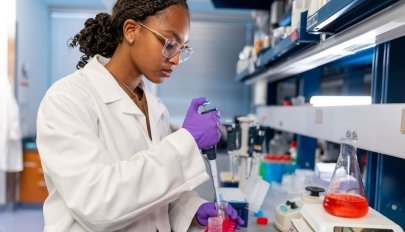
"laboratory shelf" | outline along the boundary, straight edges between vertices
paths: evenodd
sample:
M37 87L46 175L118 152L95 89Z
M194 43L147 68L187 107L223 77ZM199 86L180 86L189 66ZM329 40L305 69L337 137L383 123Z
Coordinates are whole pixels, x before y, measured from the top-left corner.
M331 0L322 7L315 13L307 19L307 31L310 33L321 33L334 34L367 17L399 0L382 0L378 1L362 0Z
M260 54L259 55L255 63L255 66L253 70L249 67L237 74L234 79L237 81L244 81L262 74L265 73L269 65L273 65L277 62L281 62L286 59L286 57L299 51L306 49L314 44L319 42L320 38L318 35L314 35L306 33L306 26L307 10L301 14L301 23L300 28L293 32L287 37L280 41L275 47L268 49Z
M308 47L313 44L307 42L307 41L302 40L300 36L298 31L296 31L292 33L292 34L281 41L274 48L270 49L257 58L256 65L259 67L270 65L276 61L281 60L287 56L295 52L299 51ZM316 44L317 39L311 42Z
M237 75L233 78L237 81L243 81L250 78L260 74L261 73L265 71L265 69L263 68L253 67L255 68L249 67L247 67L243 69L243 70L236 74Z
M278 130L281 130L338 143L339 143L341 138L345 136L347 130L356 131L358 135L358 147L362 149L398 157L405 158L405 104L372 104L374 105L352 106L316 107L308 106L293 106L289 107L273 106L266 106L258 108L257 114L259 118L264 118L264 124Z
M326 39L326 40L314 45L310 48L293 54L283 61L266 68L266 70L242 79L247 84L253 84L264 79L268 82L274 82L293 75L299 74L336 60L385 42L393 40L400 37L405 36L405 5L405 1L400 1L389 6L370 17L345 30Z
M277 61L279 61L289 55L306 48L318 42L319 42L320 37L316 35L311 35L306 32L306 26L307 10L301 14L301 21L300 28L292 32L291 35L285 38L278 43L275 47L268 50L260 55L259 56L256 62L256 67L262 67L267 66Z
M292 35L285 38L281 41L273 48L266 51L263 55L259 56L256 62L257 67L262 67L270 64L287 56L295 51L302 49L305 44L301 44L301 43L297 41L296 36L293 35L296 33L292 33Z
M340 67L351 68L356 67L367 66L371 67L373 60L374 53L374 49L370 48L357 53L353 55L348 56L328 64L328 67L332 68L335 67Z

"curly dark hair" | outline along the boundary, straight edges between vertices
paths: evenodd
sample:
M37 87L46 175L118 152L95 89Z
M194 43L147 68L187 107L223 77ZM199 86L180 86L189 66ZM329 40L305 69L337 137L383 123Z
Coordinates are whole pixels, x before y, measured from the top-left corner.
M95 18L88 18L84 24L84 28L71 39L69 46L73 48L79 46L80 52L84 53L76 66L77 69L83 68L87 64L88 60L97 54L110 58L113 54L118 45L123 40L123 33L122 29L124 22L128 19L132 19L136 21L143 21L149 16L155 15L160 11L172 5L179 5L188 9L187 0L117 0L112 10L112 15L105 13L100 13L95 16Z

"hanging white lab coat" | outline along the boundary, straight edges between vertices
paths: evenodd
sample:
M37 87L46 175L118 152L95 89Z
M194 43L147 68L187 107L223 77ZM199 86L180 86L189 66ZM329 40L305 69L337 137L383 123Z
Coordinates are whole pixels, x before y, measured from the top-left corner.
M204 201L190 191L208 179L203 159L191 134L183 128L171 134L168 113L161 101L145 89L150 119L152 142L148 135L145 116L103 66L108 60L100 56L95 56L84 68L60 80L49 89L40 106L37 122L37 144L42 162L49 195L44 204L45 231L59 232L70 231L125 231L154 232L187 231L199 205Z
M22 171L23 167L22 156L22 138L20 124L19 109L10 84L7 77L0 77L0 172L17 172Z

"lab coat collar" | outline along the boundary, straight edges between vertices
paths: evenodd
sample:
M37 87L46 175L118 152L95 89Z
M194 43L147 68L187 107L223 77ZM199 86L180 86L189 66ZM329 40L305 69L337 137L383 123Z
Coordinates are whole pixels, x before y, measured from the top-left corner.
M144 117L144 113L138 108L123 89L119 85L115 79L104 66L110 59L97 55L82 69L88 77L101 98L102 98L105 104L121 104L120 108L123 113L136 115L138 118ZM160 99L154 96L154 94L150 92L144 82L141 82L141 86L144 91L147 100L150 123L152 135L152 141L159 141L160 131L159 125L157 123L160 119L166 110Z
M125 113L139 115L139 116L144 115L142 111L137 107L129 97L127 93L121 88L115 79L104 66L110 60L100 55L95 55L90 61L83 69L83 70L90 80L92 84L95 88L99 95L103 100L105 104L119 103L123 104L122 107L122 112Z

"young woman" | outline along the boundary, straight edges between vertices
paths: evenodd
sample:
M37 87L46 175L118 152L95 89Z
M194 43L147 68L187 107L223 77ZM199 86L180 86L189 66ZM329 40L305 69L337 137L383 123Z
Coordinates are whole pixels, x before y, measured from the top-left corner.
M141 79L145 78L154 83L160 83L170 76L175 67L190 57L192 50L188 47L190 18L186 0L118 0L113 7L112 15L101 13L85 22L85 26L72 40L71 47L79 46L83 55L77 66L79 70L55 83L48 91L42 102L38 113L37 130L37 143L40 154L49 195L44 204L45 231L136 231L145 232L186 231L193 227L205 226L209 217L216 216L215 205L198 197L190 191L208 179L199 149L208 148L220 140L218 111L205 114L198 113L198 108L206 100L203 96L192 101L181 129L173 133L170 129L168 112L159 99L148 92ZM238 227L244 223L230 206L227 210Z

